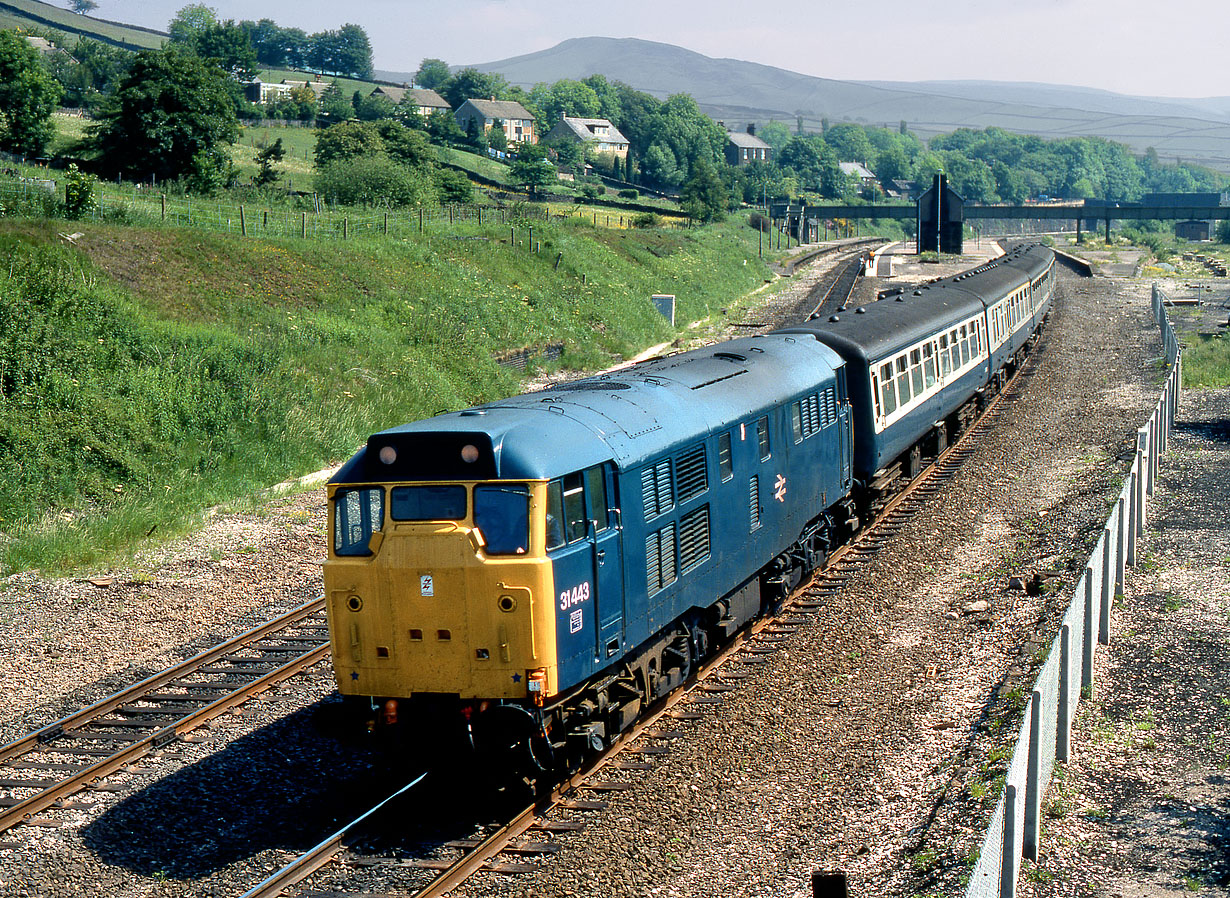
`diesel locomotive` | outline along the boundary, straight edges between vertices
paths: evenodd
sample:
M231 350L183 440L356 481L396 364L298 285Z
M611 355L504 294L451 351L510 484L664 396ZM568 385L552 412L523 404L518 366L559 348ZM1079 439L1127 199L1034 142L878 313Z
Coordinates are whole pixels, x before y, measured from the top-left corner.
M569 766L612 741L647 705L675 688L715 646L786 595L897 488L961 431L1027 352L1051 305L1053 252L1039 246L1021 248L971 271L805 324L654 360L620 370L375 433L328 483L329 542L324 581L338 691L365 711L373 725L442 754L471 749L531 775Z

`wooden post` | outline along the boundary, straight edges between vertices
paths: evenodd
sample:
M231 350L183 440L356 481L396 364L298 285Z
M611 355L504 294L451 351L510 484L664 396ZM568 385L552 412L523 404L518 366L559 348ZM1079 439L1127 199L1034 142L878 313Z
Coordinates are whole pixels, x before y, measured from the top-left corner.
M388 212L386 211L383 218L383 232L386 236L388 233Z
M424 229L424 211L421 207L419 213L419 232L422 233Z
M166 216L166 195L161 193L161 217L165 222Z
M265 230L269 229L268 228L268 214L269 214L268 210L264 210L263 215L263 221L262 225Z
M531 251L533 250L533 229L531 225L528 230L528 237L527 239L528 245Z
M247 236L245 210L244 205L240 204L239 208L241 229L241 236Z
M300 234L301 238L306 238L306 225L307 215L306 211L301 213L301 232Z
M348 218L344 216L343 221L343 238L344 240L348 239Z
M553 270L558 270L561 260L562 262L563 252L558 252L556 260L553 267Z

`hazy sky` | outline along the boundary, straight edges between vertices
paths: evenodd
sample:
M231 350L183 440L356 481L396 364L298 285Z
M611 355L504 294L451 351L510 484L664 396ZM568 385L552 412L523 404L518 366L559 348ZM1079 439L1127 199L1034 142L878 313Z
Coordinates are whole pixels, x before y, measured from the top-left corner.
M708 55L764 63L811 75L848 80L903 80L965 79L1042 82L1088 86L1136 95L1197 97L1230 95L1230 4L1223 0L1171 0L1162 4L1134 0L980 0L900 0L755 4L740 0L572 0L353 0L343 3L318 0L205 0L223 19L267 19L313 32L352 22L363 26L371 39L377 69L413 72L423 57L438 57L453 65L487 62L545 49L573 36L634 37L674 44ZM162 29L187 0L100 0L95 16Z

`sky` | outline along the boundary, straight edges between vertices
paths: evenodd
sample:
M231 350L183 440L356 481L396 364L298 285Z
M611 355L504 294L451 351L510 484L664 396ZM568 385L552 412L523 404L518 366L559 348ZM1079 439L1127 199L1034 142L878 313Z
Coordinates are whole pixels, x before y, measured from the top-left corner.
M743 0L576 0L351 0L347 3L305 0L203 0L224 19L272 19L280 25L315 32L353 23L363 26L372 42L376 69L412 73L424 57L440 58L453 65L483 63L543 50L575 36L633 37L673 44L707 55L752 61L815 76L845 80L980 80L1036 82L1090 87L1143 96L1197 97L1230 95L1230 4L1223 0L1171 0L1163 4L1131 0L914 0L880 0L874 4L831 1L753 5ZM97 17L162 29L189 0L98 0Z

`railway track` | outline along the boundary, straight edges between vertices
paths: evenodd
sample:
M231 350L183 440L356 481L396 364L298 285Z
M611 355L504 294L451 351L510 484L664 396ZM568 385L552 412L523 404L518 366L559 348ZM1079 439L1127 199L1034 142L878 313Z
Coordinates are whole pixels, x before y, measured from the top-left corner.
M303 605L0 748L0 833L35 817L49 808L68 808L63 800L85 789L104 789L99 781L150 752L161 749L210 720L327 657L329 645L323 597Z
M810 320L841 309L847 305L852 295L863 266L863 254L861 251L857 257L844 263L836 278L829 283L823 295L806 317ZM817 291L813 291L809 299L814 297Z
M559 849L549 841L532 841L533 835L582 829L583 822L548 819L554 810L602 811L607 805L604 795L636 787L631 781L602 778L618 772L651 769L652 759L669 753L666 743L679 734L669 729L670 721L698 719L703 710L722 704L722 694L735 689L761 665L767 664L791 634L803 627L817 610L897 535L906 522L959 471L969 456L976 450L982 436L1018 398L1038 365L1045 346L1044 336L1008 383L953 445L929 462L922 472L882 509L873 522L852 541L833 552L824 568L795 592L776 615L759 619L695 672L685 685L650 708L645 717L598 758L482 840L454 840L442 846L462 853L455 859L363 859L366 870L383 863L400 869L409 866L437 872L433 879L414 893L416 898L437 898L450 893L480 872L521 873L537 868L517 861L527 855L550 855ZM284 894L301 898L328 895L332 898L358 898L359 892L288 891L314 873L347 856L346 842L353 838L373 809L245 894L242 898L275 898Z

